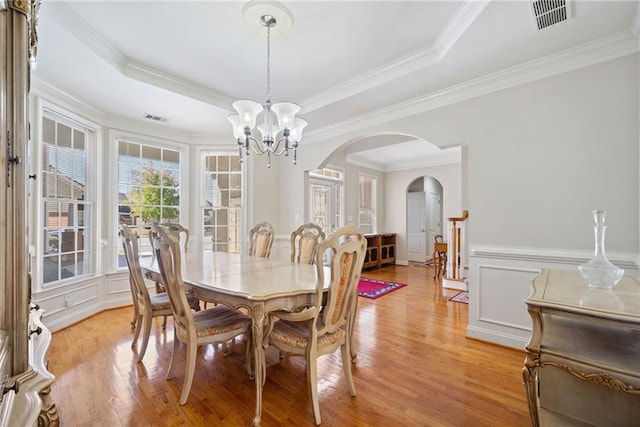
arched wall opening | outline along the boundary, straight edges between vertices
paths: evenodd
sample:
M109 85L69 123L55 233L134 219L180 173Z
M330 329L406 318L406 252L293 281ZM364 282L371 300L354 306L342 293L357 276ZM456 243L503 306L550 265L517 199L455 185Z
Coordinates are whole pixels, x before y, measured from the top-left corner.
M459 215L463 208L463 158L464 147L457 147L442 149L436 146L436 152L454 152L455 156L449 156L444 160L428 159L410 168L393 168L386 170L376 169L361 163L354 164L347 159L349 155L368 148L393 147L399 150L403 143L411 139L418 140L426 145L434 145L423 139L404 133L384 133L384 134L357 136L338 144L321 147L325 143L309 146L314 150L305 157L304 172L299 185L307 187L306 171L329 166L345 169L346 179L344 224L353 223L357 225L358 211L358 173L372 174L378 178L377 202L378 216L378 233L396 233L396 264L408 265L407 200L408 190L412 182L430 177L439 183L443 188L440 202L441 206L441 218ZM305 195L304 205L308 206L308 190L300 188L300 193ZM425 240L425 254L429 253L427 244Z
M435 237L443 234L443 213L442 202L444 190L443 186L438 180L431 176L423 176L412 181L406 189L406 207L407 215L406 228L408 261L424 262L430 258L433 251Z

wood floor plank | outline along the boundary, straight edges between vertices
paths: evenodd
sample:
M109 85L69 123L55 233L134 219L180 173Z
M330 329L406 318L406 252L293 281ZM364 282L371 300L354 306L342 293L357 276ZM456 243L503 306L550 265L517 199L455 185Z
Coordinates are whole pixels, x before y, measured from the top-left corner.
M445 289L433 277L433 269L416 266L390 266L381 269L365 271L363 277L401 282L409 285L375 300L360 298L354 343L358 355L353 370L357 396L350 397L345 382L339 353L321 358L318 365L320 409L324 426L530 426L521 373L525 352L466 338L468 305L447 301L456 291ZM174 379L165 379L172 351L173 327L171 319L163 331L160 318L154 320L148 348L143 363L136 363L136 351L130 347L134 331L130 329L131 306L103 312L54 334L48 355L50 371L56 376L51 395L58 409L62 426L250 426L255 410L254 384L247 376L244 364L246 340L240 336L230 346L231 354L225 358L220 345L199 348L194 382L187 405L178 405L184 377L184 347L180 347ZM303 358L289 357L281 360L270 350L267 356L267 378L263 395L263 426L314 426Z

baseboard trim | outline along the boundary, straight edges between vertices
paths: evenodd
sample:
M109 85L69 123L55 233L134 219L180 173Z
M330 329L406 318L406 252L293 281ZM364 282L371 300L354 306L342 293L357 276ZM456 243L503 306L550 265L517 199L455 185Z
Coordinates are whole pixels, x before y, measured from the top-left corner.
M528 339L514 335L497 332L497 331L488 329L480 328L468 324L466 337L470 338L521 350L524 350L527 343L528 343Z

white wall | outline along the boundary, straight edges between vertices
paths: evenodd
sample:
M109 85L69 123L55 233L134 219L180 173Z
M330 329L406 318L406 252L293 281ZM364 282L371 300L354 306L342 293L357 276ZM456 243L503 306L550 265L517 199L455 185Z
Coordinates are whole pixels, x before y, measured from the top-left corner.
M433 166L390 172L385 173L385 192L384 196L385 222L385 230L397 233L396 240L396 263L407 265L408 261L406 232L407 228L406 195L408 188L412 181L423 176L433 177L443 185L443 196L442 203L444 220L448 217L460 216L462 203L461 196L461 163ZM446 229L446 221L443 228Z
M469 238L476 244L487 242L502 245L587 249L593 248L591 210L607 209L607 241L609 250L638 252L638 207L638 117L638 68L635 58L628 57L491 95L469 102L455 113L458 119L471 124L476 130L470 145L470 185L469 208L475 224L481 223L483 227L475 227Z

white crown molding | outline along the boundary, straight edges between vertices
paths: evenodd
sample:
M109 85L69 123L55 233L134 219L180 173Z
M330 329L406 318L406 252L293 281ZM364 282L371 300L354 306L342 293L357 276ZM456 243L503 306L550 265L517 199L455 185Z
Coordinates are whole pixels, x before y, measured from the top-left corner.
M170 139L194 145L210 145L212 141L228 141L229 135L225 133L189 133L164 124L147 123L125 117L108 114L56 88L36 77L32 77L31 84L31 94L41 97L65 110L78 115L109 129L143 133L151 136ZM233 151L238 148L234 144Z
M437 157L433 159L429 159L399 163L391 165L384 170L387 172L400 171L404 170L408 170L420 168L441 166L461 163L461 158L456 159L443 156L444 157Z
M438 91L346 120L305 133L305 143L312 143L351 132L369 128L378 124L425 112L498 91L607 61L639 52L638 39L630 30L541 58L518 65Z
M231 104L236 100L225 94L210 89L206 87L156 70L131 61L128 61L122 68L123 75L136 80L158 87L168 90L175 93L213 105L227 111L232 111Z
M485 8L491 0L476 0L472 1L466 0L461 6L451 20L447 24L445 28L436 40L434 44L439 54L440 58L444 57L451 48L466 31Z
M461 157L460 153L454 153L454 155L434 155L433 158L421 159L406 162L396 163L392 165L388 165L363 159L356 154L348 154L346 157L346 162L353 165L373 169L382 172L390 172L415 169L422 168L440 166L459 163L461 162Z
M393 62L352 78L325 91L301 101L300 104L303 109L302 113L307 113L356 95L360 93L424 68L439 61L439 53L433 46L427 49L421 50L401 58Z
M159 124L151 122L145 122L144 119L136 120L114 115L107 116L103 125L110 130L120 132L132 133L149 137L187 144L190 142L190 135L188 132L168 126L164 124Z
M466 0L464 2L439 36L433 46L419 50L375 69L355 77L306 99L300 102L304 113L310 112L374 88L439 62L485 8L489 0L476 1L472 0Z
M376 162L367 161L351 154L346 156L346 163L356 166L363 167L381 172L385 172L386 170L384 165L380 163Z
M122 116L110 115L82 101L77 99L37 78L32 77L31 86L31 94L41 97L65 110L92 121L105 128L116 129L145 133L154 136L173 139L181 141L191 141L191 135L181 130L164 125L153 124L127 118Z
M206 87L133 62L121 53L112 45L97 33L88 25L67 5L63 2L53 2L50 10L55 16L57 21L67 28L71 29L72 34L92 51L124 76L155 86L210 104L231 112L231 104L235 99L223 93L218 92Z
M47 13L51 13L61 25L68 29L71 29L71 33L97 55L103 59L114 68L121 72L128 59L96 32L83 20L64 2L50 2L48 6Z
M88 104L83 101L71 96L46 82L34 76L31 76L31 84L30 93L34 95L39 96L58 105L66 110L76 113L102 125L107 117L104 112Z

